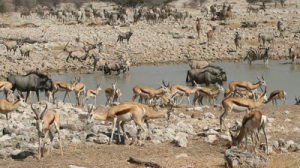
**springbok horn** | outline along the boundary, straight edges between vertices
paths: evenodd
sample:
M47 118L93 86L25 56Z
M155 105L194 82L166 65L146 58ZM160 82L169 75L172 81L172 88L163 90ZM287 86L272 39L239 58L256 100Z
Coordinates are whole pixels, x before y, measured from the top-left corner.
M66 48L68 45L70 41L68 41L64 48Z
M31 104L31 108L34 113L35 113L36 117L37 119L38 117L38 112L37 114L35 107L34 109L33 104Z
M40 119L44 119L43 118L47 111L48 105L46 103L46 106L43 112L42 113L41 112Z
M263 81L264 79L263 74L262 76Z
M93 105L89 106L88 107L88 113L90 114L91 113L93 109Z

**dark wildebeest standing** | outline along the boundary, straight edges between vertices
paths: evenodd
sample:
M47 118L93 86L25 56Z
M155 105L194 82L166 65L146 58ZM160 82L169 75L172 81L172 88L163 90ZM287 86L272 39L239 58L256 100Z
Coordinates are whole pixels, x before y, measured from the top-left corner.
M219 83L221 86L224 80L225 82L227 79L226 74L224 71L222 74L218 75L214 75L208 71L200 72L199 73L197 69L187 70L186 82L195 82L199 84L206 84L208 86L210 84L212 84Z
M119 43L123 42L124 39L128 40L127 41L128 44L129 42L129 41L133 33L131 30L125 33L120 33L118 36L117 42L121 42Z
M25 98L26 103L30 92L31 91L35 91L37 96L37 100L39 101L39 91L41 91L46 90L44 91L52 90L53 86L52 81L48 76L40 73L35 72L31 72L26 75L9 75L7 79L7 81L11 82L12 84L12 89L13 91L16 89L20 91L21 92L27 92L26 99Z

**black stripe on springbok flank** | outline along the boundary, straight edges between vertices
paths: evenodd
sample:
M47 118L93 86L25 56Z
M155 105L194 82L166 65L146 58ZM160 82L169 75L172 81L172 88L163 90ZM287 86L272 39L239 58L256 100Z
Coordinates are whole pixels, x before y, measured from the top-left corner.
M176 88L179 90L183 92L187 91L181 88Z
M207 95L210 95L205 91L200 89L199 92L203 93Z
M238 101L233 100L233 103L237 104L239 106L245 107L249 108L249 106Z
M93 89L90 93L93 95L96 95L95 91Z
M83 86L78 90L82 90L85 86Z
M57 83L57 84L60 88L67 89L69 88L62 85L60 84L62 83Z
M144 93L150 94L150 92L146 90L145 91L142 87L140 90Z
M131 111L131 108L129 108L121 110L116 113L117 117L119 115L121 115L125 114Z
M237 84L237 86L243 88L247 89L248 88L243 85Z

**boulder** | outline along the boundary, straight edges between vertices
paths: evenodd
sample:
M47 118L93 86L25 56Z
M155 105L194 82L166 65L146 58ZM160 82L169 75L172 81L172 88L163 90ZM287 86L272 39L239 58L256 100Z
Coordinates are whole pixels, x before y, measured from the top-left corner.
M187 134L183 133L177 133L175 138L173 142L174 143L178 146L181 147L187 147L187 142L188 144L187 138Z
M261 155L257 153L252 153L238 149L237 147L232 147L232 148L225 151L225 167L228 168L237 168L242 167L257 168L261 168L266 167L267 160Z
M205 141L209 143L212 143L217 140L217 136L215 135L207 135L209 136L205 137Z

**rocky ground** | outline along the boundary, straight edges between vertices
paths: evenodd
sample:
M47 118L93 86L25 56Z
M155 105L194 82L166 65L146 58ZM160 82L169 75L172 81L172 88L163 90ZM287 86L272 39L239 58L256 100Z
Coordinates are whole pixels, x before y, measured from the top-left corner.
M7 125L3 115L2 117L0 130L6 130L1 132L0 142L1 146L0 155L2 159L0 167L28 167L31 165L36 165L36 167L66 167L70 165L74 165L88 167L137 167L128 163L129 156L148 161L154 162L164 167L222 167L224 164L224 152L230 143L230 137L228 132L219 133L219 117L222 111L219 107L211 107L207 106L199 107L192 107L184 106L177 108L171 116L169 122L165 119L158 119L150 121L150 127L152 131L152 135L151 140L141 141L137 144L133 145L128 145L132 140L126 141L127 145L121 144L117 144L107 145L112 125L101 121L94 121L87 125L87 112L85 108L81 108L59 102L58 104L53 107L60 116L61 124L61 133L63 141L64 156L60 156L58 148L57 134L55 134L54 143L54 150L40 161L37 161L36 156L38 144L37 133L35 126L34 115L29 106L21 107L15 112L11 113L11 117ZM269 142L269 149L270 155L266 155L264 151L265 147L265 141L261 134L259 151L267 160L268 167L299 167L300 161L300 127L298 111L300 110L300 106L273 106L265 105L258 109L268 116L267 135ZM238 127L244 114L234 112L229 115L225 122L229 127L233 126ZM132 122L126 124L125 128L129 134L134 136L136 133L136 125ZM20 157L20 153L26 151L30 156L21 162L11 159ZM252 146L249 144L248 150L252 151ZM117 143L117 136L115 136L115 143Z
M75 61L66 64L67 53L61 51L68 41L74 42L75 38L80 36L81 40L92 40L102 41L104 45L103 52L99 55L104 59L114 59L120 54L130 58L134 65L144 64L173 63L186 61L186 55L199 60L218 61L229 60L240 61L244 57L248 47L258 47L257 36L259 32L275 34L276 39L271 51L272 59L282 59L288 55L287 49L292 45L299 44L299 9L295 9L294 1L288 1L288 5L284 8L276 8L269 6L265 13L259 13L257 17L252 13L250 17L246 11L247 3L233 0L235 17L224 25L218 21L212 21L201 15L199 8L185 8L180 10L187 10L194 16L181 25L170 20L159 24L150 25L143 21L129 27L101 25L95 26L87 26L88 23L75 25L64 25L54 20L43 20L35 18L21 19L14 13L10 15L1 15L0 23L15 25L26 23L34 23L40 27L34 28L0 28L0 36L6 38L16 38L27 37L37 40L48 40L47 44L34 44L32 54L29 58L20 60L18 52L15 56L5 51L5 47L0 44L0 75L5 76L9 73L24 73L34 70L49 73L74 71L85 72L92 70L91 62L79 63ZM63 141L64 156L59 156L59 150L55 149L46 157L39 161L35 157L37 152L38 140L34 117L29 105L20 108L12 114L7 125L4 114L0 116L0 156L1 160L0 167L52 167L67 167L73 165L88 167L139 167L126 161L132 156L143 160L155 162L164 167L224 167L224 155L230 140L228 132L220 133L218 129L219 125L219 117L223 111L218 107L178 107L168 122L164 119L152 120L150 124L152 132L152 138L139 145L107 144L112 124L98 121L87 125L87 109L80 107L76 107L70 104L59 103L53 107L61 117L61 133ZM300 123L299 106L266 106L260 108L268 117L267 131L269 141L270 155L266 155L263 151L265 147L263 136L261 137L260 154L267 158L267 167L300 167ZM134 33L129 44L120 44L116 43L118 32L125 31L132 29ZM230 113L225 121L230 126L238 126L242 119L244 113ZM211 29L209 25L218 25L215 38L211 45L206 44L206 32ZM238 30L243 38L243 49L236 51L233 41L233 35ZM279 38L276 29L277 20L282 20L287 26L284 39ZM198 16L202 17L203 29L199 40L195 31L195 19ZM259 23L258 28L240 28L240 21L255 21ZM136 134L136 126L132 123L127 123L125 128L131 136ZM20 158L20 153L29 157L20 162L12 158ZM59 147L56 136L54 142L54 148ZM223 0L215 3L223 4Z
M41 41L45 40L49 42L45 44L34 44L30 58L19 60L18 51L15 57L12 53L7 53L4 46L0 44L0 49L1 55L7 55L7 57L1 56L0 61L2 62L0 75L5 76L8 72L15 73L24 73L35 70L48 73L58 72L75 71L82 72L91 71L92 67L91 62L87 61L82 63L76 61L66 62L67 53L62 51L67 42L75 43L75 38L79 36L82 41L101 41L104 45L103 50L99 56L103 60L115 59L120 55L124 55L132 61L133 65L148 64L186 62L186 56L200 60L217 61L230 60L239 61L244 58L248 48L258 46L257 37L260 32L275 35L275 41L271 51L272 59L280 59L285 58L288 54L288 48L292 45L299 45L299 39L299 9L295 9L297 1L288 0L286 8L274 8L272 3L265 12L260 12L257 16L253 14L248 15L246 11L247 2L235 0L231 2L233 6L234 17L226 22L222 21L210 21L211 16L206 17L200 13L200 7L194 6L191 8L179 8L183 5L173 4L181 11L187 11L193 16L182 23L178 23L170 19L164 22L151 25L142 20L136 24L132 24L132 11L130 10L127 23L122 26L118 26L102 25L101 20L89 21L83 24L63 24L54 19L39 19L34 16L25 19L19 17L19 14L15 13L1 15L0 24L10 24L14 28L0 28L1 34L0 36L4 38L22 38L27 37L32 39ZM131 29L134 32L129 44L122 44L116 43L118 33L127 31ZM207 46L206 32L211 29L211 25L217 26L216 34L212 43ZM236 30L242 35L242 40L243 48L236 51L233 40ZM287 27L284 39L280 38L276 25L279 20L283 21ZM198 39L196 34L195 25L196 17L202 17L202 29L200 38ZM241 28L241 21L255 21L259 24L257 28ZM23 24L24 23L33 23L39 27L22 28L14 26ZM213 2L221 5L224 1L216 1L205 4L209 7ZM100 23L95 26L88 26L92 22Z

